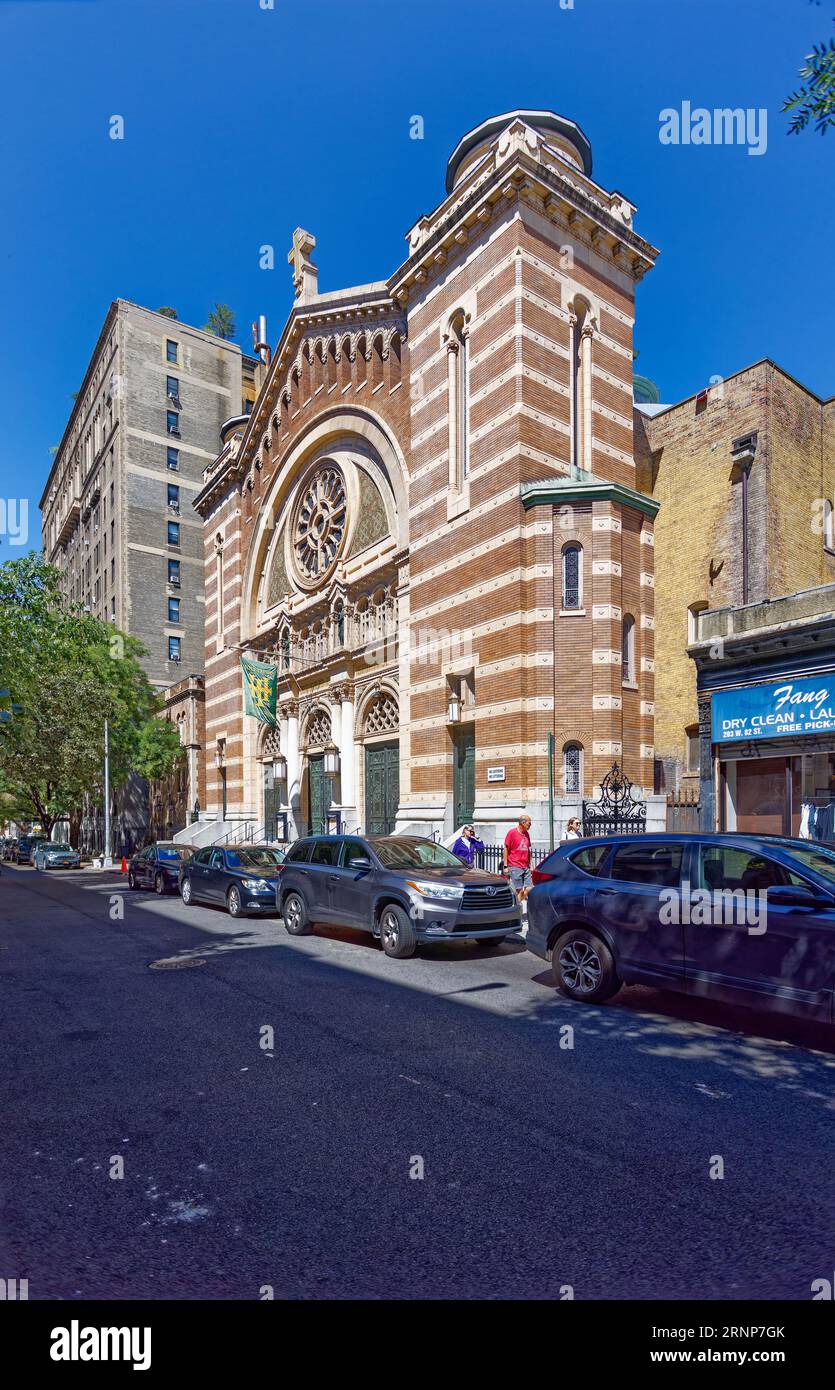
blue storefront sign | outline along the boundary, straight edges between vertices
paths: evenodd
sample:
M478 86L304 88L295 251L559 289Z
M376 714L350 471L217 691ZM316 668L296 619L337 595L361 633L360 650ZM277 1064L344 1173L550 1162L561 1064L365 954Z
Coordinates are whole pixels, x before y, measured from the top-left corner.
M712 742L727 743L760 738L773 738L835 732L835 673L830 672L816 677L795 680L787 679L730 690L714 691L711 698L712 722Z

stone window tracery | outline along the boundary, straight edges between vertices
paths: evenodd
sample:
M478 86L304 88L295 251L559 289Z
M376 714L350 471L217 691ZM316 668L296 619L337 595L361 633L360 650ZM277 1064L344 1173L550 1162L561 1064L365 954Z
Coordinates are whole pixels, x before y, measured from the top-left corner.
M399 731L399 710L398 703L394 696L388 692L382 691L372 702L368 709L365 719L365 735L376 735Z
M308 747L313 748L323 747L329 744L332 738L330 716L327 710L318 708L313 714L308 725L306 742Z
M335 564L345 533L347 506L345 484L341 472L333 466L326 466L318 470L303 488L296 509L293 534L293 552L301 575L308 581L320 580Z

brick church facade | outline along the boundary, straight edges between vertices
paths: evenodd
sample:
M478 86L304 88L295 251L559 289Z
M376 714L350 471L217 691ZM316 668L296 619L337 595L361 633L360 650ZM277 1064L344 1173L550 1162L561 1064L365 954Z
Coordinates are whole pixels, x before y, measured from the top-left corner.
M209 813L270 827L285 816L290 837L331 826L446 834L472 819L488 842L500 838L523 810L532 815L534 839L548 842L548 735L554 740L554 795L559 818L593 790L616 759L647 796L653 791L654 647L653 500L637 490L633 449L632 342L635 286L658 254L634 229L634 206L592 181L590 144L574 122L548 112L517 111L486 121L462 139L448 163L445 199L410 230L406 260L383 282L319 294L312 236L300 230L293 239L295 303L273 352L261 344L261 387L251 415L230 420L194 505L204 521L206 618L206 787ZM243 714L240 655L274 662L278 669L278 726L274 731Z

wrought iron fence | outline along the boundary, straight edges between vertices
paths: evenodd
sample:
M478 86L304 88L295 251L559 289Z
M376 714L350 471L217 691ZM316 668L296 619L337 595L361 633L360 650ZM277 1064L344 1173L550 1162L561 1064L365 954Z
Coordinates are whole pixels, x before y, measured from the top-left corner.
M646 803L635 798L633 792L633 783L615 762L603 780L600 788L601 796L596 800L582 802L582 827L585 838L613 834L642 834L646 832Z
M475 851L474 858L474 866L495 873L501 873L503 868L503 844L487 844L482 851ZM531 845L531 867L535 867L545 859L552 851L546 846Z

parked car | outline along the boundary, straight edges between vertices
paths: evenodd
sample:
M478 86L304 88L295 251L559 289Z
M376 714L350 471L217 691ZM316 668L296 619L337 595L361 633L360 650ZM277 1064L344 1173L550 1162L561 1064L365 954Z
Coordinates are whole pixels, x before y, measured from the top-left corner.
M31 864L33 861L33 856L37 845L44 842L45 837L41 836L34 837L28 836L23 836L18 838L14 854L14 861L18 864Z
M332 923L362 928L380 940L386 954L397 959L412 956L420 942L474 939L498 948L509 933L520 930L521 914L515 893L503 877L468 866L438 843L417 837L395 836L350 837L337 835L308 837L295 843L287 853L276 890L276 900L288 932L296 936L310 931L315 923Z
M12 860L17 842L15 838L11 837L5 837L0 843L0 859L5 860Z
M35 846L33 861L36 869L41 870L56 868L66 868L79 869L81 865L81 857L78 851L74 850L69 844L49 841L41 841Z
M160 897L167 892L179 891L180 869L193 855L192 846L178 844L174 842L158 842L145 847L132 856L128 866L128 885L130 889L152 888Z
M835 1020L835 852L809 841L733 834L654 834L603 838L564 844L533 870L534 887L528 898L528 949L550 962L558 986L572 998L596 1003L613 996L623 983L642 982L695 995L831 1022Z
M182 865L180 873L180 890L183 902L189 904L200 901L225 907L232 917L238 917L248 912L274 912L276 908L276 883L284 856L283 849L263 846L243 845L239 846L210 846L199 849L190 860Z

